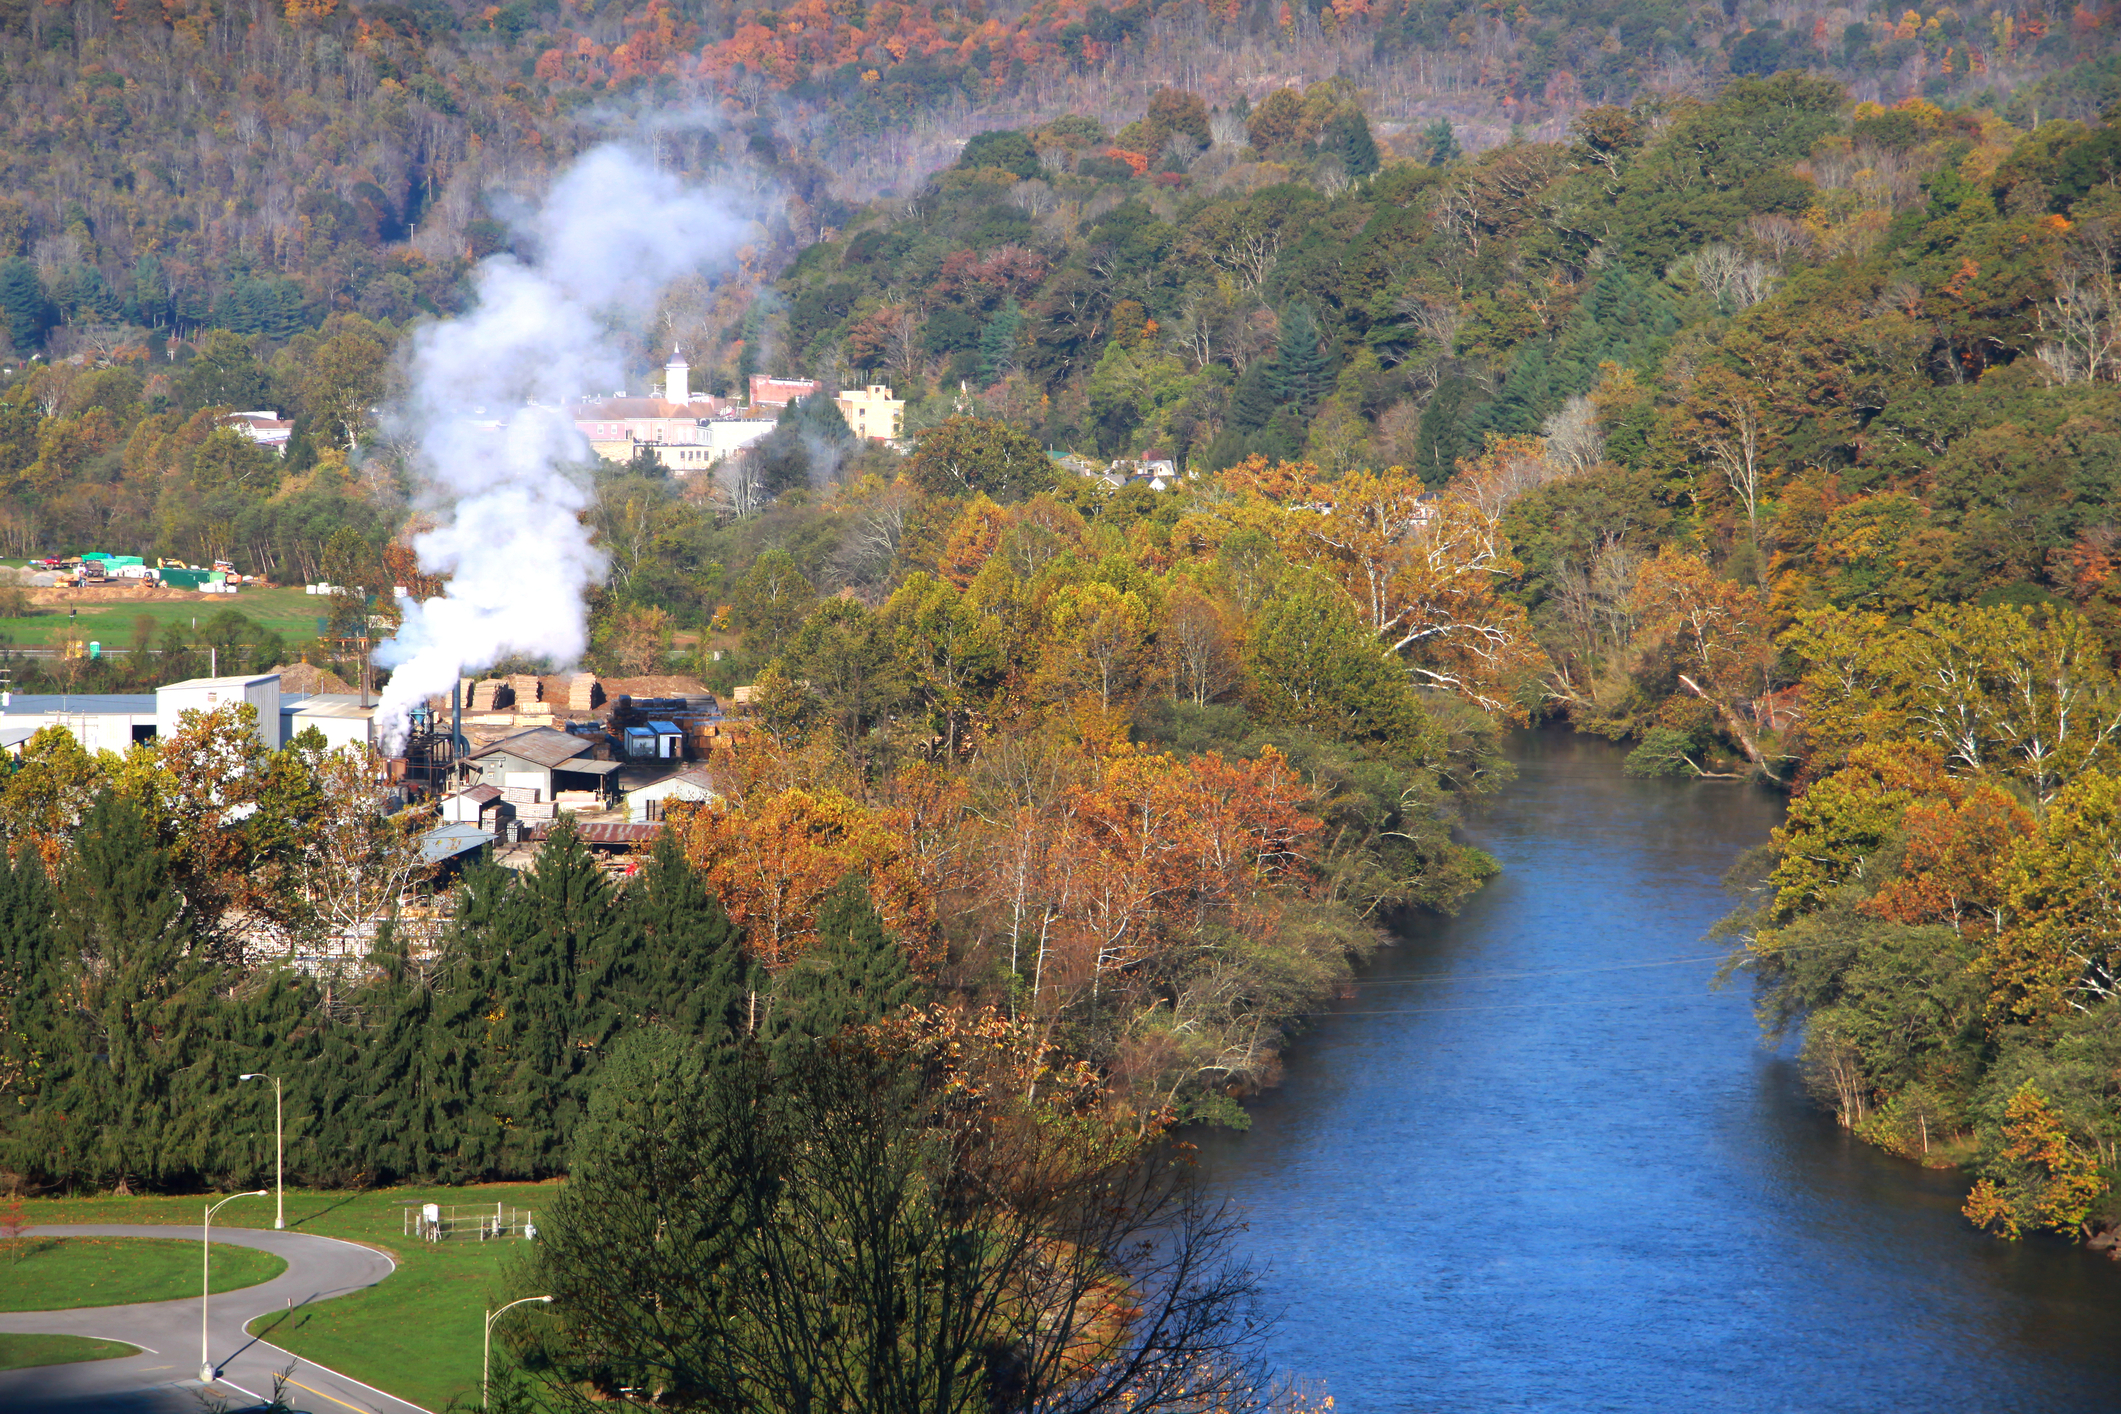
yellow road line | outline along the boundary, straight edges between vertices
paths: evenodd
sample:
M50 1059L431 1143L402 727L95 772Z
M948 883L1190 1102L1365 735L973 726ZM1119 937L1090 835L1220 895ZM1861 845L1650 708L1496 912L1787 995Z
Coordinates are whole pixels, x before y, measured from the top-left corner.
M344 1407L356 1410L358 1414L371 1414L366 1410L312 1388L290 1377L286 1381L316 1396L327 1399Z

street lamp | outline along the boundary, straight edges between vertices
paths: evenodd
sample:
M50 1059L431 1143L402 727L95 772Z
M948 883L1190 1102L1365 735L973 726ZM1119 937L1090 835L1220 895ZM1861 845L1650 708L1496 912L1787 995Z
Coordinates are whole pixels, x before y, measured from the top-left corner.
M245 1073L238 1076L239 1082L255 1079L271 1079L274 1085L275 1095L276 1159L275 1170L276 1214L274 1226L276 1230L284 1230L284 1133L282 1125L282 1083L279 1077L258 1073Z
M489 1400L491 1332L497 1319L508 1310L517 1305L532 1303L550 1303L555 1299L551 1294L526 1298L511 1302L496 1310L488 1310L485 1319L485 1336L482 1357L481 1410L486 1410Z
M210 1296L210 1231L212 1214L221 1206L238 1198L250 1196L268 1196L265 1189L231 1195L207 1207L202 1232L202 1353L200 1376L202 1383L210 1384L218 1378L218 1372L212 1363L209 1351L208 1320L208 1308Z

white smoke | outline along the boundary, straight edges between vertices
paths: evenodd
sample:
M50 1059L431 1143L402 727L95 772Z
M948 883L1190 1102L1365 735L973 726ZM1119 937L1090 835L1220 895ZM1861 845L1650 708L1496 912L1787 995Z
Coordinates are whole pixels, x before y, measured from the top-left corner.
M572 664L588 646L584 590L601 580L605 564L581 518L591 491L564 469L590 453L562 405L578 390L621 387L626 359L609 334L614 323L647 316L665 285L683 273L725 265L747 228L729 201L692 190L622 149L607 146L586 154L558 179L541 206L518 223L534 256L493 255L478 267L476 308L415 334L409 366L411 389L400 417L417 441L423 499L441 512L441 524L413 539L421 569L448 577L442 596L405 604L402 628L374 652L376 663L394 669L377 716L390 750L398 749L409 710L428 696L449 693L460 677L516 653Z

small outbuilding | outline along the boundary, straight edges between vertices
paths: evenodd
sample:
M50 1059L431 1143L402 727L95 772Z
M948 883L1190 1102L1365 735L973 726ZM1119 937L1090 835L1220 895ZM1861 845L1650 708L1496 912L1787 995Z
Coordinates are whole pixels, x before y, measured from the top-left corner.
M676 773L625 791L628 823L639 824L659 823L664 817L664 809L670 801L709 803L720 798L707 772L697 768Z

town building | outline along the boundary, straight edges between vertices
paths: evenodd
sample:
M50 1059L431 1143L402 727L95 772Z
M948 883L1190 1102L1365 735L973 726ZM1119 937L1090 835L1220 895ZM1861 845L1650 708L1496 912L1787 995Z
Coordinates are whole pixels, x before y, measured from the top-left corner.
M892 390L886 385L871 385L861 389L840 391L835 397L835 405L855 435L873 441L886 441L903 436L905 402L892 396Z
M603 402L580 404L573 409L573 422L598 458L623 465L643 453L678 477L710 469L725 458L768 435L776 424L771 416L760 418L703 394L682 405L662 398L614 398Z
M748 380L749 403L755 408L784 408L796 400L814 395L820 390L821 384L812 379L778 378L754 374Z

